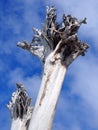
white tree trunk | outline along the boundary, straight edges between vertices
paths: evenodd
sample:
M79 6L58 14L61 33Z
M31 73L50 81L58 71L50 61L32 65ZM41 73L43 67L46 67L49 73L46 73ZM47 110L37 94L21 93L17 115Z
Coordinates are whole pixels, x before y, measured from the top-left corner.
M11 126L11 130L27 130L27 125L26 127L25 122L22 122L24 121L19 118L15 119L17 120L12 120Z
M61 61L59 60L55 63L53 64L50 62L51 58L50 56L46 61L45 64L44 72L41 86L37 100L37 102L36 102L32 117L31 118L30 127L29 125L29 130L51 130L53 118L54 118L54 114L55 112L56 106L59 96L61 90L62 84L64 80L65 75L67 68L61 64Z

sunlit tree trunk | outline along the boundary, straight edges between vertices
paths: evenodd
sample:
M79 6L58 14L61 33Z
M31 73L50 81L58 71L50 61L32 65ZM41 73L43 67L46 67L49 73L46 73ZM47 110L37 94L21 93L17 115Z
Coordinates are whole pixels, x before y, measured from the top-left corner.
M65 75L69 65L80 55L82 55L83 56L88 47L89 46L85 43L81 42L78 38L77 33L79 28L82 23L86 24L86 17L82 20L78 21L77 18L75 18L70 15L65 16L65 14L63 15L62 20L62 25L60 26L56 21L57 14L55 9L53 5L51 8L47 7L45 24L43 24L43 26L42 30L40 30L33 28L33 30L35 34L30 44L26 41L20 42L16 45L22 48L39 57L43 65L43 76L41 85L37 99L36 103L33 110L30 122L29 127L25 127L24 122L24 116L22 121L19 120L19 122L16 120L17 123L12 122L13 125L12 125L12 130L16 130L13 127L15 127L15 123L17 128L19 124L20 129L23 130L27 129L30 130L51 130L57 103L60 93L64 79ZM20 124L24 124L22 128Z
M27 130L27 126L25 125L24 121L18 118L16 120L12 120L11 126L11 130Z
M52 123L54 116L55 112L58 99L61 89L64 78L64 77L66 73L67 68L66 67L62 65L60 61L58 61L54 64L49 63L49 61L47 62L46 60L45 66L46 64L45 68L42 81L41 88L39 92L39 93L35 106L31 120L31 121L30 125L29 130L51 130L52 124Z

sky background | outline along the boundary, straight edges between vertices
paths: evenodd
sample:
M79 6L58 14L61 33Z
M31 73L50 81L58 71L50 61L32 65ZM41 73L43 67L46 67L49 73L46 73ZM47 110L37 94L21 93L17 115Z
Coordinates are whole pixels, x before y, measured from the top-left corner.
M57 109L54 120L52 130L98 130L98 0L50 0L1 0L0 3L0 130L10 130L11 121L10 116L9 110L6 108L6 104L9 102L12 92L16 90L16 82L20 82L24 84L29 94L32 99L32 104L34 104L37 96L41 81L42 73L42 67L40 62L38 58L19 48L16 45L18 41L26 40L30 42L33 36L32 27L41 28L41 23L44 23L45 17L46 5L53 5L56 7L58 15L58 21L61 21L62 15L63 13L72 15L80 19L86 17L87 17L87 25L82 25L80 29L78 34L81 40L88 43L90 47L85 57L80 56L77 60L70 65L69 69L65 78L60 96L57 107Z

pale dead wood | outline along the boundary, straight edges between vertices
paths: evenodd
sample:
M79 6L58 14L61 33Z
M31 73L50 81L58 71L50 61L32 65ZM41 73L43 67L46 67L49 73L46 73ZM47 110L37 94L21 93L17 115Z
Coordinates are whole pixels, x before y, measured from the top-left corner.
M30 99L25 89L22 84L18 83L16 83L17 87L17 88L16 92L13 92L11 99L11 100L7 106L9 108L11 115L12 123L11 130L27 130L30 122L32 112L33 108L31 105L31 97Z

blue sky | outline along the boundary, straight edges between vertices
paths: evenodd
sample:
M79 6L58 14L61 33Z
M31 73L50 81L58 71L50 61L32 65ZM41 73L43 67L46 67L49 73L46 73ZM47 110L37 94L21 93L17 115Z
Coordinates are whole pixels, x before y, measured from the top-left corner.
M71 14L76 17L80 19L86 17L87 17L87 25L82 26L79 31L79 36L82 41L86 42L91 46L87 53L85 57L80 57L70 66L66 76L64 82L61 94L59 100L55 117L52 130L98 130L98 52L98 31L97 27L98 21L98 0L84 0L80 1L76 0L21 0L2 0L0 3L0 130L10 130L10 126L11 122L10 118L10 114L6 106L10 99L12 92L16 89L15 82L21 82L25 85L27 90L29 94L33 99L32 104L34 104L36 99L37 94L40 86L42 73L42 67L39 59L35 57L27 52L17 47L16 44L19 41L26 40L31 41L33 34L32 27L41 28L41 23L43 23L45 18L45 13L46 5L55 5L58 15L58 20L59 22L63 13L67 14Z

